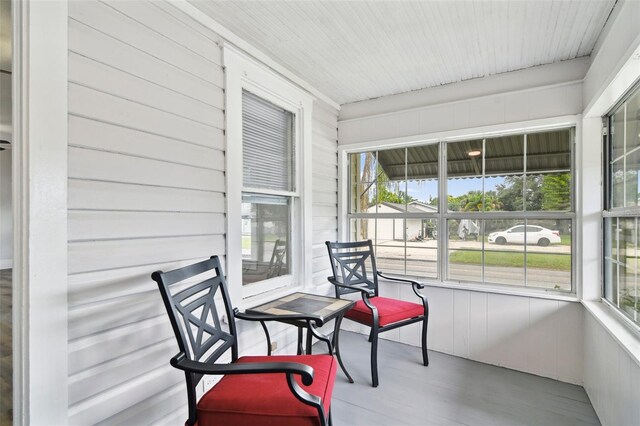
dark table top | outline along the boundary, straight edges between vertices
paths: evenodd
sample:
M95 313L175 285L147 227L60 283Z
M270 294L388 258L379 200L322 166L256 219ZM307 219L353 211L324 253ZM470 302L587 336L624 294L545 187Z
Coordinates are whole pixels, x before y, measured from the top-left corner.
M297 292L249 309L247 309L247 313L260 314L267 314L276 316L281 315L291 315L300 314L321 317L324 321L328 321L343 313L356 303L354 301L305 293Z

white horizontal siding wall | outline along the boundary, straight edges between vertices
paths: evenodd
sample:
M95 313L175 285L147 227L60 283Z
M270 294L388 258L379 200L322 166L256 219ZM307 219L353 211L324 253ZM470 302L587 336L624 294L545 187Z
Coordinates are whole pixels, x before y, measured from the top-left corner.
M329 261L325 241L337 241L337 125L338 111L322 102L315 100L313 108L313 147L312 151L313 173L313 192L312 196L313 210L313 258L312 263L313 285L318 293L325 294L333 294L333 287L327 282L327 277L331 275Z
M149 277L154 270L175 268L217 254L225 258L225 189L224 80L219 36L191 19L168 2L145 1L111 2L88 0L69 3L69 243L69 416L71 424L178 424L186 420L186 398L183 375L168 365L177 347L155 283ZM317 249L327 239L335 239L337 226L337 110L316 101L313 117L314 282L310 289L326 280L325 254ZM252 324L239 324L241 353L265 354L266 348L262 330ZM287 353L294 346L295 330L276 323L269 328L280 352ZM327 293L329 289L323 286L317 290Z
M437 287L427 287L426 292L430 300L429 349L577 384L582 384L583 347L582 308L578 303ZM471 93L483 94L471 99L460 99L461 89L458 84L343 106L340 114L348 119L339 120L339 145L459 130L487 126L577 114L582 112L582 84L578 81L587 71L583 60L568 67L545 67L461 83ZM418 324L410 327L383 333L382 337L416 346L420 345ZM381 295L416 301L410 287L381 283ZM360 331L364 329L345 320L345 328ZM431 105L430 90L443 102ZM537 81L541 86L531 88L530 81ZM513 74L527 77L519 81ZM509 87L509 92L502 92L502 87ZM416 349L415 356L418 362L420 354Z
M147 2L110 2L86 1L69 3L69 234L69 415L71 424L125 423L136 424L158 423L176 411L185 419L184 376L169 366L167 361L176 351L176 345L156 286L149 276L154 270L174 268L214 254L225 255L224 99L221 53L214 34L199 31L168 14L163 4Z

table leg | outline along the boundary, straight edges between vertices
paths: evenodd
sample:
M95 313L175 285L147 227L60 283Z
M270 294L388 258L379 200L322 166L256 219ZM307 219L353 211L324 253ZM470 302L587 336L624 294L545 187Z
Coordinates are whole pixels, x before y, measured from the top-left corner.
M307 327L306 334L306 353L307 355L311 355L312 353L312 338L313 336L311 330L308 328ZM311 325L307 326L310 327L311 327Z
M304 353L302 344L303 336L303 329L302 327L298 327L298 332L297 351L297 355L301 355Z
M347 377L350 383L354 383L354 381L346 369L341 358L339 346L339 336L340 326L344 315L339 315L335 321L333 337L333 346L335 350L336 357L342 370Z

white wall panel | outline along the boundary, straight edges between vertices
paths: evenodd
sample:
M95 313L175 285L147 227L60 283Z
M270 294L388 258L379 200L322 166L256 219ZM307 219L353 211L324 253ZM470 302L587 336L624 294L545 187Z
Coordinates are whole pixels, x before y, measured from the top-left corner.
M69 415L71 424L177 424L186 419L186 397L183 374L168 365L178 348L151 273L159 269L173 269L217 253L226 263L226 204L223 69L221 65L220 37L198 24L168 2L136 1L126 2L89 0L69 3L69 196L68 200L69 306ZM323 241L337 239L337 110L317 101L314 105L311 148L314 166L312 192L314 242L312 283L308 283L309 291L333 292L326 280L329 265ZM265 341L261 328L251 324L239 324L241 353L265 354ZM276 325L268 327L280 353L291 353L296 334L291 326Z
M595 319L592 313L588 311L585 314L584 328L585 332L584 346L585 360L584 368L585 388L602 424L607 425L635 425L640 424L640 374L640 365L628 355L626 351L615 341L601 323Z
M337 241L337 188L337 123L338 111L319 101L315 101L313 110L312 155L313 168L312 173L313 239L312 264L313 286L323 293L333 295L334 291L333 287L328 285L326 278L331 275L329 260L324 241Z
M142 51L157 57L206 81L215 83L222 88L223 73L220 66L221 51L218 51L213 57L206 57L182 45L164 34L164 30L162 26L152 29L154 17L155 6L140 2L137 8L144 8L146 13L139 14L138 18L144 20L141 22L115 9L117 2L73 1L69 6L69 14L72 19L79 21L116 39L124 42ZM182 28L188 32L189 28Z
M169 366L168 360L178 350L156 287L149 275L155 270L178 267L214 254L225 256L224 98L220 46L151 2L111 2L86 1L70 3L69 41L69 274L69 412L71 424L112 424L131 421L135 424L163 423L169 411L185 419L184 375Z
M211 236L200 236L134 239L126 240L115 240L76 242L69 244L69 273L74 274L84 272L96 271L122 267L131 267L152 264L168 263L188 259L202 259L204 255L225 253L225 238L221 235L213 235Z
M493 95L467 100L396 111L379 115L367 116L339 121L339 144L346 144L458 130L477 127L577 114L582 113L582 84L578 82L569 82L564 84L504 93L498 91ZM379 105L372 105L372 110Z
M215 107L160 86L139 77L77 54L70 52L69 57L70 68L69 81L76 84L104 92L189 119L210 126L219 127L222 105Z
M211 168L215 164L220 164L224 157L223 140L219 141L220 145L215 147L206 147L189 143L185 148L184 142L162 136L76 116L70 116L69 121L71 129L69 136L69 146L90 148L132 155L205 168Z
M222 138L224 115L221 110L214 110L215 126L206 125L196 121L119 97L82 86L69 83L69 111L70 115L76 115L110 123L168 137L182 141L213 147L215 143L211 140L217 135Z
M138 157L127 156L111 152L69 147L69 177L77 179L94 180L117 182L190 189L215 192L222 192L224 188L224 171L223 164L218 160L208 168L196 167Z
M470 292L469 305L470 310L468 318L469 318L469 358L482 362L489 362L487 342L488 342L487 332L488 302L488 294L480 292Z
M470 351L469 343L470 337L470 312L471 314L470 299L471 293L468 291L457 291L453 293L454 301L454 312L459 313L458 315L454 315L453 322L453 348L452 353L458 356L468 358Z
M581 327L583 310L581 304L551 300L427 286L424 292L428 297L430 309L428 336L428 349L518 370L575 384L582 384L583 359L582 354L583 340ZM420 325L412 325L398 335L384 333L380 337L420 347ZM399 295L403 300L419 302L408 286L398 285L400 294L389 285L383 289L381 295ZM347 320L344 328L361 333L368 330Z
M69 210L108 210L141 211L186 212L210 212L225 213L225 201L224 194L220 192L211 192L179 188L172 188L156 186L146 186L142 192L139 185L128 183L106 182L71 178L69 182Z
M112 37L70 17L69 24L69 47L70 51L134 75L143 79L213 106L220 106L224 104L224 94L219 90L222 86L222 79L218 82L207 82L169 62L164 61L160 58Z

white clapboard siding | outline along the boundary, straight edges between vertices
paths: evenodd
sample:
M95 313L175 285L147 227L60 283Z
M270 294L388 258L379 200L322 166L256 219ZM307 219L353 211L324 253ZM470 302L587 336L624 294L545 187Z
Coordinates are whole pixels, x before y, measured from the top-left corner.
M169 2L143 1L119 2L89 0L70 4L69 35L69 296L69 415L71 424L176 424L184 422L187 408L183 374L169 366L168 361L178 349L155 283L150 278L151 272L184 266L217 253L226 264L226 199L225 192L224 83L219 36L194 21ZM328 263L322 250L324 239L337 239L337 111L318 102L314 104L312 152L314 161L312 190L314 245L311 289L327 294L333 290L326 281ZM265 354L265 338L259 325L238 323L241 354ZM278 353L292 353L296 338L295 328L282 324L268 325L273 339L278 342Z
M70 2L69 9L70 17L110 36L157 57L211 83L222 87L223 73L219 65L221 56L220 50L214 57L216 62L181 45L165 35L160 31L152 29L143 22L138 21L115 9L114 2L76 1L78 2ZM152 6L142 2L137 3L148 11L153 11ZM148 17L140 16L145 20L154 20L151 13Z
M201 212L222 213L226 211L224 194L220 192L211 192L178 188L151 186L146 187L142 191L139 185L127 183L105 182L70 178L69 183L69 210L138 211L186 212Z
M184 375L172 368L167 365L144 374L130 378L126 381L92 397L70 406L69 413L70 424L77 425L95 424L106 419L116 413L142 402L155 395L161 390L172 388L184 381Z
M211 168L215 164L219 164L224 161L223 140L218 141L220 145L212 148L193 144L188 144L185 148L185 143L168 138L162 136L76 116L69 116L69 146L96 149L178 163L205 168Z
M117 239L148 238L160 235L167 236L215 235L223 235L225 231L225 216L220 213L188 213L140 212L88 211L70 211L68 216L69 224L68 237L70 241L83 241Z
M185 416L184 374L170 367L168 361L178 350L156 285L150 278L152 271L174 269L218 253L225 261L225 166L223 73L219 45L149 1L115 2L81 1L70 4L69 37L69 293L69 415L71 424L158 424L175 415Z
M222 113L223 105L212 106L156 84L134 75L70 51L69 56L69 72L68 77L70 82L107 93L186 118L204 124L215 127L220 125L219 118Z
M188 415L186 401L186 387L184 383L180 383L166 391L152 396L145 400L135 405L116 413L98 424L106 426L117 425L157 425L161 424L172 425L182 424Z
M189 73L175 65L105 34L81 22L69 19L69 47L70 51L137 76L143 79L197 100L204 103L219 107L224 104L224 96L219 89L222 87L220 82L217 86Z
M178 20L164 9L158 7L158 1L151 2L154 7L148 7L146 3L129 1L127 2L112 2L109 5L123 14L160 34L164 35L171 43L175 43L222 67L222 56L218 44L211 43L212 39L200 33L193 30L193 21L188 24L182 21Z
M203 191L224 191L224 179L223 164L213 164L214 169L195 167L138 157L134 157L110 152L71 147L69 147L69 177L78 179L97 180L138 184L202 190Z
M123 267L131 267L152 264L166 263L195 258L214 253L223 253L225 249L225 236L214 235L210 236L199 236L156 238L79 242L69 244L69 274L112 269Z
M138 322L137 324L130 324L123 327L113 328L100 333L96 333L70 341L69 348L70 379L73 380L74 375L109 361L138 351L144 348L173 337L171 326L165 317L159 316Z
M203 124L196 121L119 97L82 86L69 83L69 113L72 114L139 130L205 146L214 147L214 143L210 140L218 134L221 138L224 121L223 111L215 110L216 125L212 126Z
M337 241L337 119L338 111L320 102L315 102L313 113L313 217L312 284L318 292L325 294L333 294L333 288L328 284L326 277L330 275L330 266L324 242L328 240Z
M119 384L120 377L125 376L134 377L167 365L166 353L175 352L176 345L174 339L169 338L141 349L122 357L114 359L76 374L69 382L69 404L75 404L85 399Z

